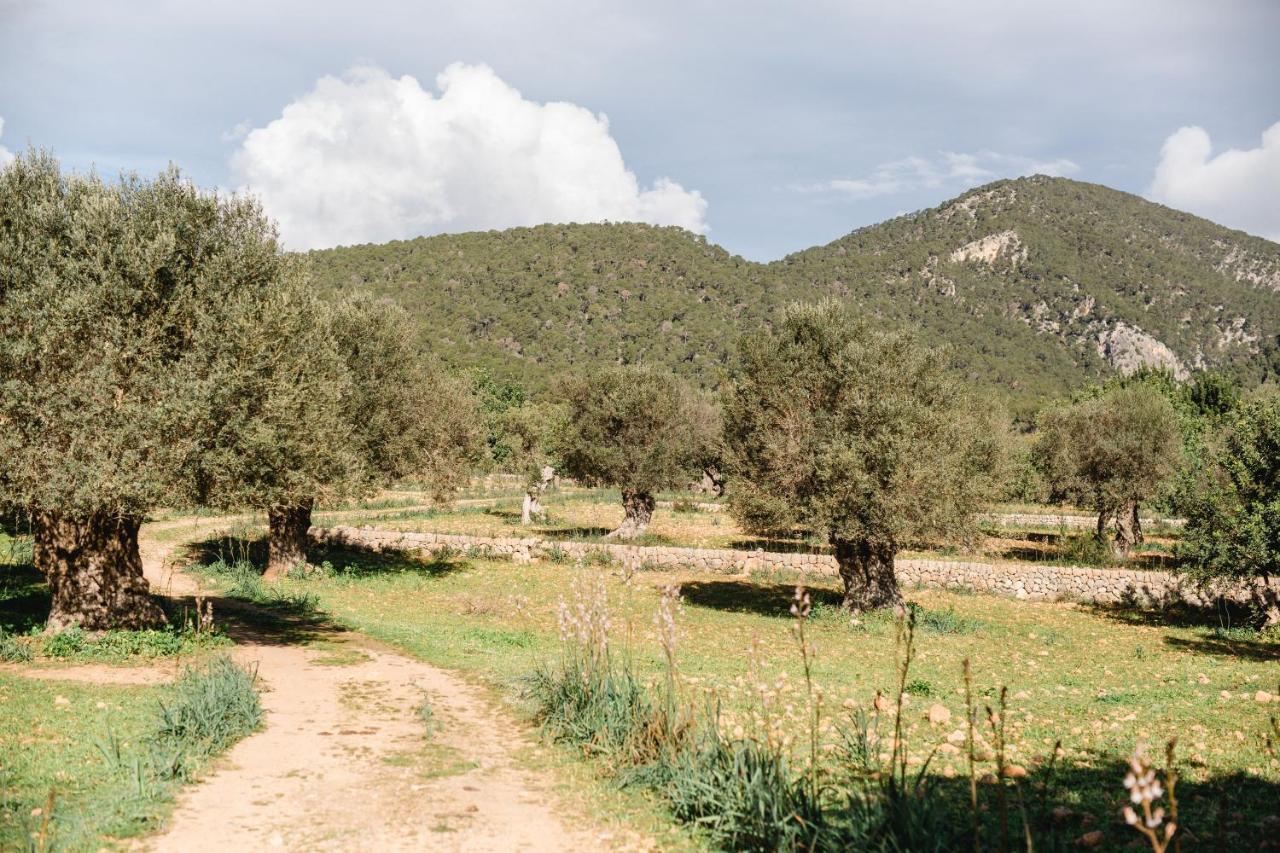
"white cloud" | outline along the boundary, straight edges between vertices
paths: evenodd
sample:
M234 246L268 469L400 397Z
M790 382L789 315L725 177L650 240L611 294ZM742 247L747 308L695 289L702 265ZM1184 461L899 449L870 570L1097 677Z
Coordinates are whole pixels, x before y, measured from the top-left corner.
M1182 127L1166 139L1148 194L1154 200L1193 212L1229 226L1280 241L1280 121L1263 131L1261 147L1245 150L1229 149L1213 157L1209 132L1198 126Z
M819 183L797 186L800 191L836 193L853 199L864 199L898 194L924 189L938 189L959 190L996 179L1034 174L1063 176L1077 172L1080 167L1072 161L1063 158L1047 161L989 151L974 153L941 152L936 158L909 157L880 164L867 177L848 179L835 179Z
M0 144L0 169L4 168L14 159L14 155L6 148ZM3 136L4 123L4 119L0 116L0 136Z
M251 130L231 159L237 182L260 197L268 213L277 219L288 246L298 249L551 222L636 221L677 225L699 232L707 231L705 198L664 177L645 190L626 166L604 116L567 102L537 103L526 99L485 65L452 64L437 76L438 96L424 89L412 75L395 78L377 67L359 67L341 77L325 76L265 127Z

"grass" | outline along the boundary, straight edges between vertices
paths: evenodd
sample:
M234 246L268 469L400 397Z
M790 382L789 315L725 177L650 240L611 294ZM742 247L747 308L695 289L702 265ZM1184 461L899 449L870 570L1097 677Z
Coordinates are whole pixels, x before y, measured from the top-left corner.
M215 658L199 668L189 668L172 685L147 687L45 682L0 672L0 701L6 709L0 720L0 849L93 850L154 830L165 817L177 787L195 777L210 760L259 725L260 714L253 676L224 658Z
M418 508L373 514L345 513L334 521L355 526L370 524L381 528L407 531L450 533L492 537L533 535L552 540L597 542L622 522L622 506L615 490L573 489L552 493L544 502L548 514L542 522L526 527L520 525L520 504L516 498L500 497L490 503ZM1124 560L1118 560L1106 544L1097 542L1089 530L1038 525L996 525L986 521L976 542L966 546L950 544L914 548L905 555L996 561L1033 562L1060 565L1100 567L1122 565L1134 568L1169 568L1178 534L1174 529L1147 530L1147 541ZM698 509L699 501L686 495L677 499L674 507L659 507L647 534L633 544L749 550L827 552L827 544L819 537L801 535L791 538L765 537L749 534L738 527L728 512ZM1054 508L1039 507L1042 512L1055 512Z
M1259 822L1276 810L1280 765L1263 748L1266 720L1277 707L1256 702L1257 691L1277 692L1280 637L1231 630L1187 613L1154 614L1063 603L1037 603L918 589L909 593L917 617L920 650L914 663L904 724L917 763L956 729L962 713L961 660L970 659L980 701L993 703L1003 685L1009 687L1008 750L1012 760L1031 767L1046 764L1058 739L1078 783L1063 792L1058 804L1071 809L1075 828L1100 827L1121 838L1125 827L1116 823L1123 763L1137 742L1179 735L1186 790L1185 810L1204 828L1223 802L1244 817L1226 830L1242 838L1257 838ZM541 563L517 567L505 562L456 559L449 565L376 555L361 569L358 553L346 553L347 571L281 583L282 594L308 593L332 617L434 663L472 674L507 691L560 653L557 605L588 579L603 578L612 616L614 647L631 661L642 684L652 684L662 675L662 657L654 645L653 616L664 585L679 584L683 595L679 665L683 689L715 697L728 732L758 724L753 684L766 684L782 722L803 729L799 688L804 673L794 658L788 609L794 587L774 583L672 572L627 573L612 567ZM811 672L828 708L868 708L877 693L890 695L895 683L893 620L877 615L852 622L835 607L839 596L833 587L820 583L811 590L815 604L809 631L818 651ZM929 773L947 779L964 773L962 757L944 750L931 761ZM925 714L935 703L951 714L951 724L930 723ZM477 599L507 606L475 607ZM834 728L822 735L835 744ZM335 555L317 552L317 562Z

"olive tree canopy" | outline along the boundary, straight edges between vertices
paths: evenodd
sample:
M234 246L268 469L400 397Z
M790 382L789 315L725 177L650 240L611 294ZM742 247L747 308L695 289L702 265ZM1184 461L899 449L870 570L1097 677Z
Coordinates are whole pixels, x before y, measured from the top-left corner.
M853 317L840 302L791 306L775 331L746 336L740 345L738 377L724 408L729 504L737 520L754 532L810 530L826 537L833 547L845 589L844 605L855 611L902 605L894 568L894 555L905 544L967 532L973 513L989 489L998 443L991 429L984 428L966 392L950 374L943 353L917 344L909 333L880 331Z
M568 475L588 486L611 486L621 489L625 515L623 524L609 536L628 540L643 534L651 520L657 491L686 485L700 476L710 446L715 445L717 425L713 410L693 389L672 375L640 367L614 367L562 382L561 395L567 408L564 425L554 443L554 450Z
M293 293L291 304L266 306L260 327L270 332L255 339L229 343L236 381L222 391L207 428L202 482L210 485L203 502L229 508L250 507L267 511L269 532L267 576L273 577L305 561L308 531L314 506L367 495L410 476L438 496L449 494L467 475L478 446L478 419L467 385L430 366L414 346L407 316L399 307L359 295L329 306L301 293Z
M227 332L262 316L262 307L285 300L290 265L278 246L273 228L252 200L198 191L173 168L149 182L129 176L111 185L94 176L64 174L52 155L30 150L0 172L0 454L0 503L27 511L34 521L36 563L50 584L53 600L47 627L56 630L76 623L87 629L145 626L164 619L144 580L136 539L143 514L158 505L192 505L200 495L202 433L229 364L213 354L224 350Z
M1090 507L1098 514L1097 537L1103 539L1109 520L1115 523L1114 547L1117 553L1125 554L1140 540L1139 510L1177 470L1181 459L1183 438L1175 409L1164 395L1148 384L1117 385L1099 395L1044 412L1037 425L1039 434L1033 449L1033 457L1055 497Z
M1210 469L1191 508L1178 551L1184 570L1201 579L1232 578L1249 583L1265 625L1280 625L1280 396L1273 395L1246 403L1226 427L1221 445L1212 455Z

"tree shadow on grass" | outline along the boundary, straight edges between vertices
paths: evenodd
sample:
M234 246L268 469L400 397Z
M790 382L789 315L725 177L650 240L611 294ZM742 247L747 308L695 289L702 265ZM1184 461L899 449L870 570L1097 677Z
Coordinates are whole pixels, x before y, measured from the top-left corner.
M1166 645L1179 650L1213 656L1262 662L1280 662L1280 642L1259 639L1255 641L1207 633L1202 636L1194 638L1174 637L1165 637L1163 641Z
M1088 831L1102 831L1101 849L1149 849L1136 831L1125 823L1120 813L1129 800L1121 783L1129 769L1127 763L1112 755L1091 750L1089 762L1057 764L1052 771L1036 767L1019 786L1020 794L1008 796L1010 849L1021 849L1023 814L1033 827L1037 850L1056 851L1077 850L1086 845L1079 841ZM1194 781L1187 773L1189 760L1179 752L1174 758L1181 775L1176 788L1179 805L1179 824L1183 827L1182 850L1209 850L1276 849L1272 814L1280 794L1280 784L1250 773L1234 772ZM942 807L953 814L952 826L967 826L969 819L967 781L962 775L953 780L934 780L931 793L948 805ZM978 785L983 817L983 849L999 849L998 809L992 785ZM1164 764L1163 749L1155 743L1148 751L1149 760L1158 766ZM1055 817L1053 810L1063 805L1069 810ZM964 841L971 845L971 832L963 832ZM1168 808L1167 796L1159 803Z
M585 526L583 527L561 527L546 529L539 529L538 533L543 537L551 540L562 541L580 539L600 539L612 532L611 528L595 526Z
M1082 604L1082 607L1099 616L1125 624L1138 626L1223 628L1249 625L1252 615L1248 609L1223 601L1211 607L1201 607L1182 602L1171 602L1159 607L1140 606L1131 596L1127 600L1111 604L1098 602Z
M344 633L346 629L317 608L310 600L303 598L284 598L273 600L251 601L233 597L213 595L202 599L212 604L215 622L218 628L237 644L251 644L275 646L303 645ZM195 597L176 597L168 600L166 607L172 623L181 626L188 615L195 619Z
M752 613L760 615L791 618L790 608L794 601L796 585L761 583L746 581L692 581L681 584L681 595L687 604L729 612ZM841 606L841 594L831 589L806 587L814 604L836 607Z
M335 572L344 576L357 577L391 574L416 574L430 576L444 576L466 569L469 563L459 555L448 551L426 555L412 551L388 548L376 550L349 543L342 544L329 543L314 545L308 549L308 562L314 565L330 564Z
M1096 615L1127 625L1150 627L1167 627L1193 629L1198 635L1194 637L1165 636L1162 643L1178 650L1213 656L1266 662L1280 660L1280 642L1270 639L1252 628L1253 614L1246 608L1223 601L1212 607L1198 607L1184 603L1171 604L1161 608L1140 607L1131 602L1116 604L1095 604L1082 605Z
M216 626L235 642L274 645L304 644L342 631L341 627L315 608L313 600L303 597L286 597L254 602L217 594L202 597L202 601L212 604ZM0 626L10 633L22 634L44 627L51 604L50 592L42 576L31 565L0 565ZM195 596L156 596L173 630L179 630L198 619Z
M411 573L440 576L465 568L466 563L454 554L446 553L423 555L414 551L390 548L372 549L353 543L312 543L308 548L307 563L313 566L329 565L336 574L359 577L381 574ZM186 556L196 565L207 565L220 561L228 565L244 561L263 572L267 561L267 542L264 536L249 538L233 535L222 535L186 546Z

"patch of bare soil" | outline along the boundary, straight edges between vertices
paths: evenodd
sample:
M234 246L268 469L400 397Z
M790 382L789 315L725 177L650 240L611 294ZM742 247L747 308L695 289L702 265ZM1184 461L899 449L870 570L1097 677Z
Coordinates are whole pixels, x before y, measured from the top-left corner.
M330 632L319 649L268 637L241 637L233 655L256 669L266 688L262 698L266 716L263 730L238 743L211 774L181 795L167 830L139 846L157 851L294 850L520 850L537 851L651 847L647 839L602 835L579 818L571 824L564 819L565 805L552 791L554 778L522 768L516 755L532 743L519 725L475 688L448 672L377 646L349 632ZM144 563L153 587L181 595L196 592L196 581L167 565L174 544L143 540Z
M125 667L100 664L91 664L44 668L10 664L0 664L0 673L47 681L60 681L115 685L150 685L173 681L177 673L172 663L152 666L135 666Z

